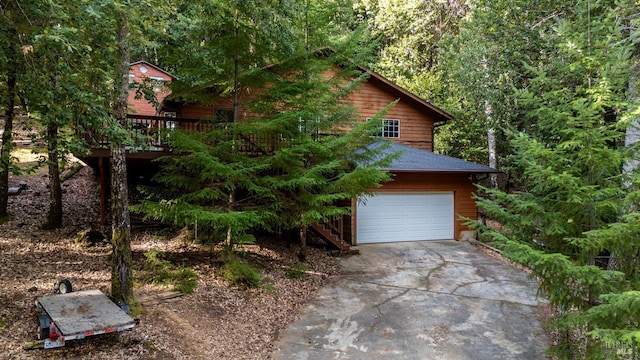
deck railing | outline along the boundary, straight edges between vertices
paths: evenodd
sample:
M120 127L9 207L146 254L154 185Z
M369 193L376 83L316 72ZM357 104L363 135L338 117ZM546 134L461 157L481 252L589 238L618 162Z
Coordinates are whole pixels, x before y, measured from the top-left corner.
M212 120L204 120L200 119L139 115L128 114L127 128L133 140L133 145L143 151L170 151L170 137L171 131L180 130L190 132L211 132L215 130L222 130L210 139L210 144L214 144L218 141L230 141L235 138L237 143L237 149L241 152L256 155L267 155L286 146L288 141L277 135L268 136L253 134L232 134L231 130L225 131L226 124L216 123ZM108 146L108 136L103 132L87 131L84 137L90 146L100 148Z

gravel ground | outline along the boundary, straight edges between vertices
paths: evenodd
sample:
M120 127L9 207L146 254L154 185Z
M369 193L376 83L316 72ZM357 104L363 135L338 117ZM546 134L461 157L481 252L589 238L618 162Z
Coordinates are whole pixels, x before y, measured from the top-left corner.
M24 344L34 340L39 330L33 304L36 297L51 294L55 280L69 278L75 290L98 289L108 294L110 284L109 245L104 243L91 247L81 247L73 241L80 231L98 228L98 188L92 170L84 167L79 173L64 182L64 228L52 232L39 229L45 220L48 204L47 176L42 171L26 177L12 177L9 184L18 184L20 180L27 180L28 188L20 194L10 197L10 211L14 219L0 225L0 299L3 305L0 309L0 359L269 359L278 333L295 318L309 297L326 284L339 272L337 262L323 249L311 247L307 259L309 269L303 278L295 279L286 276L286 268L297 263L297 247L272 239L261 239L257 244L244 247L246 259L258 267L269 285L268 289L244 289L230 286L220 275L221 260L214 249L186 243L180 233L171 233L161 228L133 227L134 267L141 270L145 252L153 249L165 252L173 264L192 268L199 274L198 287L194 292L169 302L144 305L139 325L131 331L68 342L63 349L23 351ZM135 291L138 299L147 299L170 290L165 286L137 283Z

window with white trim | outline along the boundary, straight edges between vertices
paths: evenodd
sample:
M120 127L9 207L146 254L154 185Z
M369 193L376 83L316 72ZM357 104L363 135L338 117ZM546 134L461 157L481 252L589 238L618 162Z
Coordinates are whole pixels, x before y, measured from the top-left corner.
M299 122L298 129L300 133L305 133L313 137L313 138L317 138L319 134L320 118L316 116L314 119L310 120L300 117Z
M400 138L400 119L382 119L382 125L379 132L373 135L374 136L388 138ZM369 121L373 118L367 118L367 121Z
M304 118L300 116L298 120L298 125L297 127L298 133L310 135L314 140L318 139L320 132L320 121L322 120L317 115L314 119L310 120ZM289 138L282 134L280 134L281 140L295 140L295 134L293 138Z
M157 93L163 91L165 88L165 80L161 77L155 76L151 76L147 79L149 79L150 84L153 88L153 91Z

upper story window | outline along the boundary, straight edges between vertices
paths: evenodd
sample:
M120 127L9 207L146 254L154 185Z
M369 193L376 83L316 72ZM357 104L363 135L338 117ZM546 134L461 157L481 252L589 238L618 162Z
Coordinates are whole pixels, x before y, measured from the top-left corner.
M320 117L314 117L313 119L309 120L299 116L298 121L297 132L301 134L307 134L315 140L319 140L318 139L320 132L320 121L321 121ZM296 138L295 131L292 138L287 137L283 134L280 134L281 140L293 140Z
M310 120L300 117L299 120L298 129L300 133L305 133L313 137L313 138L317 138L320 132L320 118L316 117Z
M400 120L396 119L382 119L382 126L380 130L381 131L376 134L373 136L388 138L400 138ZM367 122L371 120L371 118L367 118Z
M149 76L150 82L151 86L152 85L154 92L160 92L164 90L165 88L165 82L163 78L161 77L153 76Z

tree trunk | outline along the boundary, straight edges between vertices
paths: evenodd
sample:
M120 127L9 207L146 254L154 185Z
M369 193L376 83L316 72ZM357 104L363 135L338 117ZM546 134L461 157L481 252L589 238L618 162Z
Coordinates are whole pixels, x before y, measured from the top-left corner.
M634 104L640 100L637 89L638 83L638 78L640 69L640 65L634 64L631 68L629 75L628 93L629 103ZM626 128L625 139L625 147L629 148L640 141L640 117L635 117ZM637 170L639 163L636 157L633 157L625 162L623 169L624 175L629 176ZM625 180L624 186L628 188L631 184L630 180Z
M2 144L0 150L0 219L4 219L9 216L8 209L8 190L9 186L8 181L11 162L11 152L14 146L12 138L16 92L18 68L18 53L13 41L18 41L17 34L13 31L7 31L10 37L7 45L5 49L8 64L7 75L5 113L5 118L4 131L2 135Z
M133 303L134 299L132 279L132 262L131 235L129 211L126 159L126 152L125 145L119 141L112 141L110 150L111 160L111 192L112 244L113 248L112 263L111 296L115 302ZM114 103L114 114L119 126L126 127L126 121L128 90L128 80L130 57L129 49L126 42L128 33L128 21L126 13L122 13L118 23L118 32L117 36L120 62L117 80L120 84L119 94Z
M298 257L300 262L304 262L306 261L307 251L307 242L306 244L307 236L307 227L303 225L300 229L300 250L298 254Z
M236 132L236 125L238 117L238 106L239 102L238 98L239 80L239 51L236 47L234 56L233 99L233 110L232 139L231 137L232 145L232 151L235 152ZM230 224L227 230L226 244L231 251L233 248L233 232ZM231 214L233 210L235 199L235 195L234 190L230 190L228 197L228 210ZM234 16L234 35L237 40L238 38L238 5L236 1L236 6Z
M489 166L497 170L497 143L496 138L495 129L491 124L487 130L488 147L489 157ZM490 173L490 185L492 189L497 190L498 188L497 173ZM486 105L489 112L491 108L487 101ZM490 117L488 120L491 121Z
M489 100L485 100L484 107L487 124L487 138L488 142L489 164L490 167L497 169L497 145L492 105ZM483 68L485 80L486 80L485 85L489 83L490 78L488 68L488 60L486 56L483 56L481 63ZM498 188L497 174L492 173L489 175L490 183L490 187L496 191Z
M45 229L56 229L62 227L63 214L62 199L62 194L60 180L59 160L57 151L58 149L58 126L54 121L50 121L47 126L48 148L48 167L50 191L49 198L49 207L47 221L43 227Z

